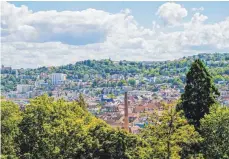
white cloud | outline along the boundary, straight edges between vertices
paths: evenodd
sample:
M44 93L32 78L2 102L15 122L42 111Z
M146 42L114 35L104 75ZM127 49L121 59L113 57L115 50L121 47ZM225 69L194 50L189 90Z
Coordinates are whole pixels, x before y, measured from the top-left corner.
M177 4L172 2L168 2L160 6L156 14L160 16L158 17L161 17L165 23L166 24L172 25L177 24L180 22L181 22L182 19L188 15L188 11L183 7L179 4Z
M132 16L129 16L131 10L126 9L116 14L112 14L100 10L90 9L91 8L81 11L68 11L58 12L54 10L50 11L43 11L35 12L29 11L27 7L24 6L20 7L16 7L12 4L6 3L8 2L3 2L1 19L2 19L1 23L3 27L5 34L3 41L22 41L20 40L30 41L28 40L39 42L39 41L60 40L70 36L74 39L78 37L87 36L94 33L100 33L101 36L105 36L113 32L114 29L117 32L125 32L124 28L131 27L135 23ZM18 36L19 31L22 35L24 30L25 36ZM60 35L62 39L57 39ZM25 27L27 27L26 30L28 30L25 33Z
M158 24L154 21L152 22L153 30L156 30L160 28L160 25Z
M195 13L192 18L191 21L193 24L203 23L204 21L208 19L208 17L204 15L199 13Z
M199 7L201 8L192 8L191 10L194 12L199 12L204 11L204 7Z
M140 26L131 14L130 10L126 9L114 14L100 10L88 9L81 11L65 11L61 12L53 11L46 11L32 12L26 6L17 7L4 1L1 17L2 19L1 24L2 55L1 60L4 65L11 65L18 68L23 67L32 67L58 65L73 63L80 60L93 59L101 59L110 58L113 60L134 60L138 61L147 60L165 60L178 58L187 55L195 54L199 52L197 47L207 47L213 49L212 52L229 49L229 18L217 23L209 24L204 23L209 17L196 12L190 20L179 27L183 27L176 31L166 31L158 25L156 21L153 21L152 28L147 28ZM161 16L163 15L165 21L166 17L169 24L181 23L181 19L187 15L186 10L179 5L172 3L174 7L168 7L168 13L172 15L162 14L166 7L161 7L171 3L166 3L159 8ZM81 41L86 37L91 38L98 38L94 41L90 41L84 44L71 44L70 41ZM63 41L69 38L73 38L69 41Z
M194 14L194 16L192 18L191 22L186 25L183 32L183 36L188 40L184 41L183 40L184 45L193 46L209 46L209 48L222 49L228 49L229 47L229 17L227 18L223 21L217 23L211 24L206 24L202 23L208 18L206 16L198 14Z

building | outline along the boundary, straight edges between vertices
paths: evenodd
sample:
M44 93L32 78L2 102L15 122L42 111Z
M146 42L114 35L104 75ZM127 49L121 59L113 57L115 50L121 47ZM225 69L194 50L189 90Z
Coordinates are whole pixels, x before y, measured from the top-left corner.
M51 76L52 80L52 84L55 85L59 85L63 83L66 79L66 75L61 73L53 73Z
M17 79L19 76L17 68L15 71L16 73L15 74Z
M5 72L9 73L13 70L12 69L11 67L4 67L4 65L2 65L1 70L2 73L6 73Z
M17 92L20 93L25 93L32 90L33 86L32 85L20 84L18 85L17 86Z
M35 87L38 88L43 87L44 88L48 87L48 83L47 83L43 80L36 80L35 83Z
M144 95L150 95L153 93L149 91L144 91L134 90L132 91L127 92L131 95L139 96Z

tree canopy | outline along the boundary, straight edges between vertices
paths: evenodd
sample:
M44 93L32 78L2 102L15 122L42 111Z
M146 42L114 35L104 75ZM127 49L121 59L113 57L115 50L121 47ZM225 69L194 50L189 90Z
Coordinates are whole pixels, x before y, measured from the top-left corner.
M142 131L141 136L150 144L152 148L151 157L154 158L178 159L182 157L182 149L186 147L181 146L184 145L189 145L197 143L202 140L201 139L200 135L195 130L194 126L188 124L187 120L185 118L182 114L182 111L177 112L175 108L176 106L175 102L170 104L164 104L164 111L162 112L155 112L151 117L149 121L149 125Z
M19 109L18 105L17 105L12 102L6 101L2 101L1 99L1 148L2 158L17 158L17 154L19 150L18 147L18 146L15 141L15 138L18 136L19 132L18 124L21 122L22 118L22 114Z
M2 122L1 128L2 132L1 137L2 142L1 151L2 158L66 158L107 159L140 159L163 158L172 159L187 158L189 159L194 158L199 159L204 157L209 159L218 158L228 158L229 154L228 150L229 142L229 111L228 107L214 106L210 107L210 113L205 115L201 120L200 134L195 130L194 126L189 124L185 118L182 110L178 112L175 108L176 103L164 104L163 110L156 111L149 117L148 124L139 135L132 134L120 129L114 129L101 120L97 118L81 107L77 101L69 102L62 99L55 100L47 95L43 95L32 100L24 109L20 110L18 105L5 100L1 100L2 110L2 114L1 118ZM201 145L200 150L196 151L192 146L196 144Z
M197 59L193 63L190 69L187 74L186 81L185 91L182 95L181 98L181 102L178 108L183 110L188 121L196 127L200 127L200 119L204 117L204 115L209 113L209 109L211 105L217 103L217 99L219 95L219 93L217 89L212 81L212 77L205 66L204 65L201 60Z
M19 112L18 107L16 110L16 105L10 102L3 102L2 117L3 124L2 127L2 142L5 146L2 146L2 156L16 156L19 158L95 158L110 158L117 159L121 158L125 159L132 158L147 158L148 153L146 153L150 148L148 144L138 136L128 133L123 130L112 128L103 121L93 116L87 111L86 111L76 102L68 102L61 99L56 101L47 95L44 95L31 100L22 113ZM11 113L10 108L14 108L12 112Z
M229 158L229 108L217 105L214 105L210 110L210 114L205 115L203 119L201 119L201 126L200 131L204 139L203 145L202 149L204 154L207 159L214 159L216 158L225 159Z

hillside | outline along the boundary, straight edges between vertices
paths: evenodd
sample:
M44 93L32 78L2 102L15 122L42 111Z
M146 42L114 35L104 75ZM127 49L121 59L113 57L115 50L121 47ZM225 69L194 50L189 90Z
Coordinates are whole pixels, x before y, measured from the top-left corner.
M141 77L159 77L163 76L176 77L180 81L180 85L185 82L185 76L193 60L198 58L202 60L206 65L209 69L216 83L220 81L229 81L229 53L222 53L206 54L208 53L187 57L183 57L183 58L171 61L145 61L141 62L129 61L112 61L108 59L96 61L97 60L88 60L77 62L74 64L70 64L62 66L54 67L42 67L35 69L18 69L18 78L16 78L16 70L12 70L11 72L1 71L2 75L1 88L2 91L8 91L16 89L16 84L27 84L32 82L36 80L38 75L42 73L50 74L53 73L62 73L67 74L67 79L71 80L84 79L85 75L87 75L89 80L92 82L99 77L103 78L107 78L112 75L122 75L130 77L137 75ZM158 83L168 83L168 81L159 79ZM50 81L47 77L46 81Z

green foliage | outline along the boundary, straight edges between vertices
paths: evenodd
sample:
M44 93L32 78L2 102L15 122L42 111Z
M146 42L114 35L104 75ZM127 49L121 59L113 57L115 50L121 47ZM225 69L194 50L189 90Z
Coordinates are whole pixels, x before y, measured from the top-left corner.
M229 157L229 108L216 105L210 109L210 112L207 116L206 114L202 120L201 118L201 125L200 132L204 139L202 150L204 154L207 159L228 159Z
M193 145L200 143L202 140L198 133L195 131L194 126L189 125L184 116L182 111L177 112L174 107L174 103L164 105L164 111L161 113L154 112L148 126L142 130L141 134L138 136L119 129L113 129L101 120L96 118L79 106L78 102L68 102L61 99L56 101L52 98L44 95L31 100L24 111L20 111L18 105L7 101L1 101L2 107L2 113L1 118L2 122L1 129L2 133L1 135L2 145L1 149L2 153L1 158L83 158L94 159L98 158L115 159L140 159L163 158L175 159L184 158L202 159L202 155L192 150ZM201 125L200 132L204 139L201 149L205 157L210 159L217 158L228 158L229 153L228 149L229 143L229 109L225 107L215 106L211 108L210 113L201 120Z
M120 86L126 86L127 84L125 80L120 80L117 85Z
M83 97L82 93L80 93L78 101L79 106L84 110L87 110L87 104Z
M7 91L5 92L12 90L16 90L16 85L19 81L14 77L16 76L9 74L11 75L8 75L4 77L1 76L1 91Z
M133 88L136 84L136 80L134 79L129 79L128 82Z
M34 99L32 99L23 112L19 111L18 106L10 102L2 102L2 130L3 132L2 137L2 157L9 158L23 158L27 159L34 158L76 158L97 159L95 158L118 159L122 158L125 159L145 159L150 158L147 152L150 148L148 144L137 136L126 132L126 131L118 129L114 129L101 120L93 116L87 111L86 111L79 106L78 102L68 102L61 99L56 101L47 95L43 95Z
M183 88L183 83L181 79L179 78L174 78L172 82L172 84Z
M18 106L12 102L6 101L1 101L1 154L1 158L9 158L9 159L13 158L17 158L18 147L15 141L15 139L19 133L19 130L18 125L22 119L21 113Z
M225 80L223 76L219 75L216 75L214 78L214 82L216 83L220 81L224 81Z
M217 102L217 98L219 95L219 93L217 89L214 85L212 81L212 77L211 76L202 62L199 59L194 61L188 73L187 74L185 90L181 97L181 103L178 108L184 110L185 115L189 122L195 126L197 129L200 125L200 119L203 118L206 113L207 113L208 115L210 106L216 103Z
M116 98L114 94L108 94L107 97L112 99Z
M162 113L158 112L155 112L152 116L149 125L142 131L141 136L151 145L152 149L151 153L151 158L158 158L177 159L181 158L182 149L182 145L189 145L193 144L198 143L201 139L200 135L196 132L194 126L189 125L185 118L182 114L182 111L177 112L175 108L175 103L170 103L172 104L164 104L164 110Z
M90 147L94 145L90 143L91 140L89 136L87 136L87 131L90 126L94 124L97 120L95 119L86 112L75 102L66 102L63 100L54 101L53 98L50 98L46 95L33 99L30 104L26 106L25 112L23 114L23 121L19 124L20 132L18 139L18 143L20 146L20 157L31 158L58 158L60 155L63 158L79 157L84 154L86 149L90 149Z
M67 79L73 80L74 79L84 79L84 75L90 75L88 80L92 81L91 87L103 87L108 86L103 83L99 83L97 79L95 81L94 75L102 75L98 78L107 78L111 75L115 74L127 76L128 74L135 75L139 75L144 77L163 76L177 76L178 78L173 80L172 82L165 79L158 78L156 82L157 84L166 83L168 82L180 87L183 87L183 82L179 80L183 75L187 73L188 69L196 57L203 60L205 64L207 64L210 69L211 67L211 73L213 76L220 75L220 78L216 77L214 78L216 83L220 79L224 79L229 81L225 76L229 74L229 65L228 61L229 55L228 53L222 54L216 53L214 54L200 54L196 56L186 57L186 58L173 61L153 61L148 63L142 62L137 62L121 61L117 63L110 60L110 59L95 61L97 60L88 60L77 62L74 64L70 64L62 66L56 67L42 67L35 69L26 69L18 70L20 76L16 79L15 75L15 71L9 72L5 74L7 72L1 72L3 76L1 78L1 90L5 92L11 91L16 89L16 84L27 84L33 80L34 83L40 73L45 73L49 74L54 73L63 73L67 74ZM129 81L121 81L118 86L126 85ZM115 88L115 82L109 85ZM133 80L130 84L134 85ZM146 82L140 80L143 84ZM44 80L47 81L47 79Z
M151 149L147 143L146 142L135 135L131 134L119 129L117 130L102 126L103 125L97 125L90 131L90 135L94 137L94 139L99 142L97 142L99 147L94 154L94 158L102 158L107 159L105 158L116 159L121 159L119 158L126 159L132 158L141 159L145 159L149 158L148 154L147 152Z

